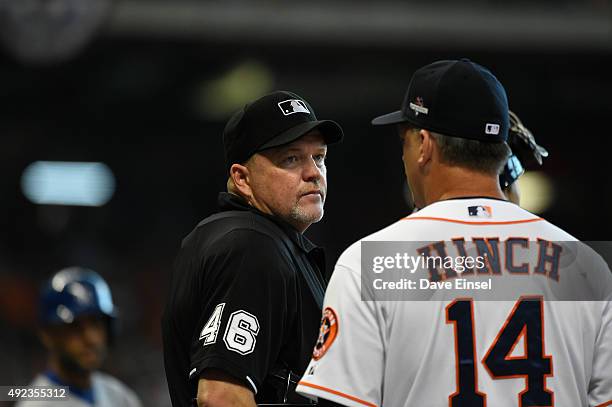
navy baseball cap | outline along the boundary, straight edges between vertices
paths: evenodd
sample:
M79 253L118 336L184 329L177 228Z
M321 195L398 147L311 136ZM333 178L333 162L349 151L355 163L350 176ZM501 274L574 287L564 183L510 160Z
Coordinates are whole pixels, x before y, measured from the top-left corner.
M407 123L416 127L436 132L444 135L490 142L502 142L507 140L509 124L508 103L506 93L502 85L489 70L467 59L447 60L434 62L419 69L413 75L400 110L372 119L372 125L387 125L401 123Z
M223 133L223 137L226 165L228 169L235 163L242 163L249 159L256 152L290 143L314 130L318 130L323 136L327 145L342 141L343 133L341 128L336 122L329 120L318 120L312 107L301 97L294 93L285 91L277 91L260 98L246 105L232 116L226 125Z

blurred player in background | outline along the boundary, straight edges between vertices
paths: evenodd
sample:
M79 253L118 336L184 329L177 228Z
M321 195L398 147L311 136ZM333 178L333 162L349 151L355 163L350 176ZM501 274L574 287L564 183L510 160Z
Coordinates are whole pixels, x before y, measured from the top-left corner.
M465 59L457 61L437 61L414 72L401 110L373 119L373 125L396 125L401 137L405 174L419 211L353 244L340 256L326 291L320 333L311 362L297 388L298 393L348 406L393 407L425 406L436 407L543 407L612 406L612 274L601 258L585 249L585 262L569 262L579 269L563 268L560 242L577 243L575 237L504 198L498 177L510 154L507 142L510 119L505 89L488 69ZM362 278L373 271L362 265L363 249L368 243L388 247L390 242L426 244L422 249L436 248L430 256L461 253L456 247L479 245L478 253L484 253L486 267L461 275L472 280L489 279L502 288L482 297L496 301L478 301L476 289L460 295L444 290L405 290L404 301L371 300L375 287ZM453 266L438 268L413 269L426 282L450 283L460 280ZM583 290L588 301L547 301L578 288ZM540 257L515 258L520 248L539 248ZM579 252L571 261L583 258Z
M40 313L41 321L40 338L48 353L47 370L36 377L30 386L68 386L67 399L43 401L23 401L16 403L18 407L42 406L83 407L140 407L141 403L135 393L114 377L98 371L104 361L109 343L112 338L116 314L109 287L103 278L94 271L78 267L70 267L57 272L48 282L42 292Z
M499 176L500 185L507 199L520 206L520 192L517 181L518 179L525 171L524 165L534 160L540 165L542 165L543 158L548 156L548 151L544 148L536 143L535 139L530 130L525 127L517 115L509 110L510 125L507 142L511 149L512 153Z

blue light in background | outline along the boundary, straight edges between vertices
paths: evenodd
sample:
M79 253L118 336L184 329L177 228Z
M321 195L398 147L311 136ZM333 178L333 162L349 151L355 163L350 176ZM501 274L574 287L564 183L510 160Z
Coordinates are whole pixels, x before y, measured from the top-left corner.
M115 177L107 165L97 162L72 162L50 161L38 161L31 164L24 170L21 181L22 190L25 196L32 202L36 204L84 206L101 206L107 203L113 196L115 189Z

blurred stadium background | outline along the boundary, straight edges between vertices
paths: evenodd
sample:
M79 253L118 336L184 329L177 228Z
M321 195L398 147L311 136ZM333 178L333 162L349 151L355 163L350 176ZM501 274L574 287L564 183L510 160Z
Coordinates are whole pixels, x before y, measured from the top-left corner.
M329 192L325 219L306 232L311 239L327 249L329 270L347 244L409 213L397 139L392 132L369 127L371 117L398 108L412 72L418 67L437 59L467 57L492 69L506 87L511 107L551 154L542 168L532 168L521 181L526 206L584 240L610 240L612 213L605 208L612 197L608 151L612 113L612 6L607 0L455 1L289 1L35 0L0 0L0 169L0 385L25 385L44 365L44 353L35 335L37 290L41 282L60 267L79 265L95 269L109 281L120 313L122 330L105 368L134 388L148 406L169 406L163 368L159 324L168 273L181 240L197 222L215 210L217 193L225 187L221 139L225 119L245 102L274 89L293 90L311 102L320 118L336 119L345 129L345 143L331 148L328 162Z

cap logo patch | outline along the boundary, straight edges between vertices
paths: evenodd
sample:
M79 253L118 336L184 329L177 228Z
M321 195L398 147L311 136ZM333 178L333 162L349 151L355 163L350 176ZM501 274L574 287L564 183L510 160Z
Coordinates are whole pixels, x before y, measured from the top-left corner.
M287 100L277 103L283 115L287 116L296 113L304 113L309 114L311 113L308 109L306 105L303 101L294 99Z
M491 218L492 214L492 208L489 206L484 206L480 205L478 206L472 206L468 207L468 215L471 217L487 218Z
M319 360L327 351L336 338L338 331L338 319L333 309L329 307L324 309L319 335L313 351L313 360Z
M498 135L500 131L500 126L496 124L488 123L487 123L485 127L485 133L487 134L494 135Z
M422 98L423 97L417 97L414 103L410 101L409 105L410 109L411 109L415 111L415 115L418 116L420 112L421 113L424 114L428 114L428 108L424 108L424 102Z

